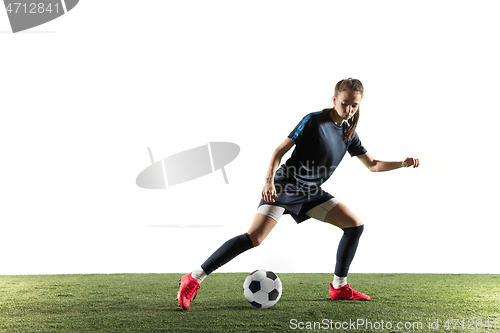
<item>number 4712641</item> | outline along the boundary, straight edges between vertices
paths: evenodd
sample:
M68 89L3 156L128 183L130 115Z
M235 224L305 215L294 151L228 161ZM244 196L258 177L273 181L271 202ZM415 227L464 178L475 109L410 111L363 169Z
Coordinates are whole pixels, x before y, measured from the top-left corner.
M6 9L9 14L13 13L16 14L20 13L29 14L41 14L46 12L51 13L54 11L55 13L59 13L59 3L54 4L50 3L46 5L43 3L9 3Z

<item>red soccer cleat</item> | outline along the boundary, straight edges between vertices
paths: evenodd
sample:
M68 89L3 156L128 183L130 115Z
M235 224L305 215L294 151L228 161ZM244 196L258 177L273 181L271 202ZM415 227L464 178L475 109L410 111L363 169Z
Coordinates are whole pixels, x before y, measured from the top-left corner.
M191 273L190 273L181 277L179 285L180 285L179 291L178 291L176 300L180 301L179 302L179 307L181 307L185 310L189 309L191 301L195 299L197 294L197 290L200 289L200 284L196 279L192 278ZM194 298L193 296L194 293Z
M349 287L349 283L339 289L334 289L332 283L330 283L330 289L329 294L331 299L334 300L361 300L366 301L370 300L370 297L355 290Z

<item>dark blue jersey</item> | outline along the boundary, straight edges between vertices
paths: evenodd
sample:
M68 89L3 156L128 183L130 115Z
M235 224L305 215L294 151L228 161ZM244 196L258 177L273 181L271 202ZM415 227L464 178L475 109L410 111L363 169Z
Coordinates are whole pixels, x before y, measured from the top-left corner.
M323 114L320 112L314 112L305 116L289 135L288 138L295 142L295 148L290 158L280 168L281 170L276 174L282 179L288 182L293 182L304 189L317 189L331 176L347 152L352 156L356 156L361 155L367 152L356 133L348 142L343 142L343 126L349 126L345 121L341 127L334 123L331 119L329 114Z

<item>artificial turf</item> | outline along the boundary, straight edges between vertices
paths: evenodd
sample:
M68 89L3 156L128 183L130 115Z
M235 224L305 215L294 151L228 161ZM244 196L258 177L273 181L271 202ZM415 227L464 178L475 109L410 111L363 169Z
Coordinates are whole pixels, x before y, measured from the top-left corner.
M254 308L244 298L242 286L247 273L214 273L203 282L196 298L187 312L179 308L175 299L181 274L144 274L0 276L0 332L270 332L293 331L384 332L500 332L500 275L399 274L349 274L349 283L353 288L371 296L372 301L331 301L328 295L328 283L333 275L316 273L278 273L283 285L283 293L278 303L269 309Z

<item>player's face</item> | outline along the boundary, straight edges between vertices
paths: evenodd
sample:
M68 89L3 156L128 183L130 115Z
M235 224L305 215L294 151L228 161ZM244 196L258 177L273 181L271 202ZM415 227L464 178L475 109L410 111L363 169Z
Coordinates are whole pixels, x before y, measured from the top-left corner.
M345 90L340 92L339 96L334 96L333 98L334 106L338 116L343 120L347 120L353 116L358 110L362 97L361 93L359 92L349 90Z

